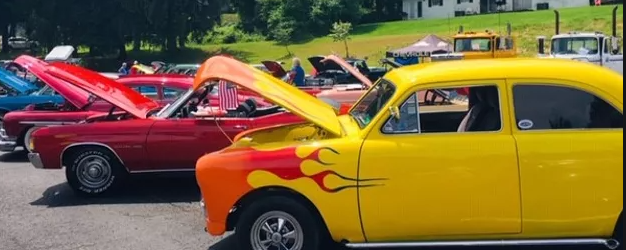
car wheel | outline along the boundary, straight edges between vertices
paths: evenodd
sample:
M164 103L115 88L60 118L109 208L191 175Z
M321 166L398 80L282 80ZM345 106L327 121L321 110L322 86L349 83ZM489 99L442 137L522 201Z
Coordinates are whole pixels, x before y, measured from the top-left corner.
M254 202L244 210L235 228L235 236L237 239L238 249L243 250L259 250L277 249L300 250L315 250L319 248L320 231L318 225L310 211L306 207L291 199L280 197L271 197Z
M35 126L28 129L25 133L23 137L23 149L30 153L31 151L32 153L32 149L30 146L30 140L33 132L40 128Z
M67 161L66 170L66 177L70 186L77 194L87 196L98 196L112 191L120 185L128 174L117 158L108 150L97 147L85 147L74 152Z

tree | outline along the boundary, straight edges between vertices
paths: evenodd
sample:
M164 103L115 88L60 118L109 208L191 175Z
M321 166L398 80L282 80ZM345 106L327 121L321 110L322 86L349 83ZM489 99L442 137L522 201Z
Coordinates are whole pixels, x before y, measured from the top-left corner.
M335 42L342 41L343 41L345 48L346 54L346 58L350 57L349 56L349 50L347 41L350 40L350 32L352 29L352 24L349 22L344 22L341 21L333 23L332 28L329 35Z
M277 25L272 31L272 35L277 43L278 44L286 47L287 54L289 57L293 55L289 48L290 43L291 43L294 31L295 23L294 21L289 21L285 22L282 22Z

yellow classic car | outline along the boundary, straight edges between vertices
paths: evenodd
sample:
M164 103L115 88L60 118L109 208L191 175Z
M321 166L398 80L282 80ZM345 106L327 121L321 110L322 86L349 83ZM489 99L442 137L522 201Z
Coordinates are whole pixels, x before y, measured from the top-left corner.
M617 250L622 239L623 179L623 77L615 72L591 64L569 60L546 60L526 58L442 62L402 67L389 72L362 96L346 115L337 115L332 107L298 89L234 59L212 57L200 67L194 85L221 78L235 82L249 82L244 86L310 122L255 129L238 134L232 145L220 151L205 155L197 161L196 176L201 192L208 234L220 235L233 229L240 249L322 249L322 241L331 240L351 248L398 247L518 245L557 245L594 244ZM460 101L426 105L418 93L436 89L469 89L467 102ZM231 74L222 74L224 66L230 68Z

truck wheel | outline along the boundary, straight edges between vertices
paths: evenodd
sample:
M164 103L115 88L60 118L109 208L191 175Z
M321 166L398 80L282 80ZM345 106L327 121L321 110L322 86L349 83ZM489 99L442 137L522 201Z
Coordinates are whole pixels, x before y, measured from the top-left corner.
M69 185L78 195L87 196L99 196L112 191L120 185L128 174L117 158L108 150L97 147L86 147L78 149L71 154L66 162L66 177Z
M310 211L306 207L291 199L275 196L256 201L244 210L235 227L235 236L237 239L238 250L277 249L302 250L317 250L319 246L320 234L318 225Z

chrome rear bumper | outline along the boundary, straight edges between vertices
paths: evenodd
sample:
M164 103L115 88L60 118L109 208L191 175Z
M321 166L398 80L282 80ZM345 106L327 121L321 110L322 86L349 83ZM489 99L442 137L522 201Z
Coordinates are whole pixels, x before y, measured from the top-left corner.
M7 152L13 152L17 146L17 143L14 141L7 141L0 139L0 151Z
M12 138L7 135L5 130L6 129L2 128L2 122L0 122L0 151L6 152L10 152L14 151L17 146L16 138Z

